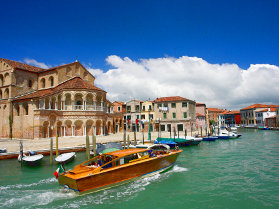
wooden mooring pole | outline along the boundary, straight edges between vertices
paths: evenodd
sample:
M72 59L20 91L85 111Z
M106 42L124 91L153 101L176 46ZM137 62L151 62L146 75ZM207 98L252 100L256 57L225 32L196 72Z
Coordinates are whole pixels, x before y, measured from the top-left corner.
M94 155L95 158L96 154L96 137L94 133L94 129L93 131L92 138L92 142L93 150L92 148Z
M90 158L90 150L89 137L90 136L86 135L86 156L89 161Z
M51 136L50 141L50 165L54 164L53 163L53 139Z
M130 143L129 135L128 133L127 142L127 149L129 149Z

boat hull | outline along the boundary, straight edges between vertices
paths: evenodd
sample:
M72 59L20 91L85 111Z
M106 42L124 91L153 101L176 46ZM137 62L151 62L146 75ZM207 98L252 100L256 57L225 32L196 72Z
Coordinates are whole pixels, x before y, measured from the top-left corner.
M203 137L203 141L214 141L219 138L217 137Z
M95 174L90 174L85 177L77 179L70 178L65 175L60 175L58 179L61 186L67 185L71 189L81 194L85 193L98 191L132 181L149 175L153 175L159 172L163 172L165 170L170 168L175 162L177 158L181 151L178 151L167 155L150 158L140 162L136 163L127 164L113 168L106 169L99 173Z

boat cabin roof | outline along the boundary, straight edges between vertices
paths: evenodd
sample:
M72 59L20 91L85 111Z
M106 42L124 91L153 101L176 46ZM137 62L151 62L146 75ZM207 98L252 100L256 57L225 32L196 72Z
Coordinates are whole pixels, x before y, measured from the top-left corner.
M120 157L121 157L137 153L143 152L148 150L149 149L139 148L134 148L132 149L128 149L115 151L107 153L104 155L109 155L114 156L119 158Z

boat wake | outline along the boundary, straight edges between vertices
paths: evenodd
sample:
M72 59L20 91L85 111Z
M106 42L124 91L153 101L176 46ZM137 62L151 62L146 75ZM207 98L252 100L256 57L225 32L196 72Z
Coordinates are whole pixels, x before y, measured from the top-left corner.
M128 201L134 198L147 188L151 184L155 182L159 182L163 181L167 178L173 173L183 172L188 171L188 169L175 165L174 167L165 173L161 174L156 174L152 176L142 178L132 182L116 187L111 188L106 190L95 193L79 196L71 192L69 193L65 193L61 192L59 187L55 178L49 178L45 179L29 184L20 184L12 185L0 186L0 208L22 208L31 206L36 208L39 207L47 207L51 205L59 203L56 207L59 208L66 208L64 207L73 208L79 208L85 206L89 206L93 204L97 205L106 204L110 205L123 200ZM72 201L64 201L70 199Z
M20 184L12 185L0 186L0 208L19 208L32 206L35 207L46 205L56 200L63 199L67 199L75 196L71 193L61 193L57 187L57 180L54 178L49 178L45 179L29 184ZM50 186L55 189L49 188Z
M22 189L32 187L38 185L49 184L53 182L57 182L58 181L54 178L47 178L49 179L45 179L38 181L40 182L36 182L29 184L18 184L12 185L0 186L0 192L8 189L19 189L24 188Z

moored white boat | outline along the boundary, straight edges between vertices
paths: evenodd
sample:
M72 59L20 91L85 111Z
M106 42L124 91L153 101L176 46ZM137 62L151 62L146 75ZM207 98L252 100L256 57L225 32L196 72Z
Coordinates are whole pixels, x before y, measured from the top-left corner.
M35 152L31 151L29 152L29 156L23 155L24 156L19 155L18 157L18 161L22 162L28 166L32 166L31 167L40 165L41 161L42 160L44 156L41 154L36 154Z
M75 156L76 158L75 152L71 152L69 153L64 153L55 158L55 160L56 162L65 164L70 162L74 160Z

